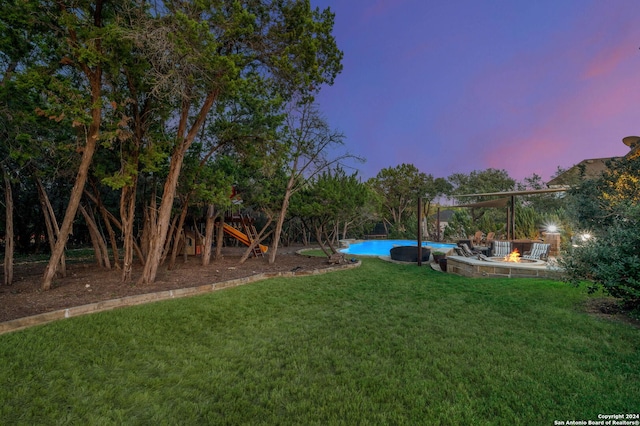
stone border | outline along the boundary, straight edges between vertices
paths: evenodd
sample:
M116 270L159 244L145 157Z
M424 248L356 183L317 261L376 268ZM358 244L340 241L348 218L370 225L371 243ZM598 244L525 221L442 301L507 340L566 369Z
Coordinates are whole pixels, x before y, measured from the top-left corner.
M320 275L341 270L351 269L361 266L361 260L357 262L307 271L289 272L291 271L262 273L246 277L200 286L135 295L88 304L44 313L0 323L0 335L59 320L111 310L123 307L133 306L165 300L205 294L215 291L278 277L292 277Z
M542 265L520 264L509 264L502 262L491 262L469 257L453 256L447 256L447 273L451 273L467 277L475 278L488 277L531 278L561 279L563 271L558 267L546 263Z

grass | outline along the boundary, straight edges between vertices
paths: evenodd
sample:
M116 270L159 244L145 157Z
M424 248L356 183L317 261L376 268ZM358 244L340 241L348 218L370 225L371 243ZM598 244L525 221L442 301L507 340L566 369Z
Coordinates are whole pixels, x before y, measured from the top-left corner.
M527 424L546 425L558 420L597 420L598 414L637 413L640 395L640 330L627 325L593 318L581 311L587 292L556 281L525 279L468 279L412 266L391 264L366 258L361 268L323 275L290 279L274 279L193 298L167 301L76 318L0 336L1 424L402 424Z

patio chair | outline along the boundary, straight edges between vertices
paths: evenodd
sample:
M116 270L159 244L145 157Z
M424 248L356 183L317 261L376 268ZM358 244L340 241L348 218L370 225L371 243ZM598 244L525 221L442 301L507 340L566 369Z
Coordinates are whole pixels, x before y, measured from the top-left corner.
M471 238L473 245L480 245L482 241L483 237L483 232L481 231L477 231L473 237L474 238Z
M471 249L466 243L459 243L458 245L462 250L464 254L464 256L469 257L473 257L477 256L480 252L476 250Z
M504 257L508 255L512 252L512 245L510 241L494 241L492 245L491 254L494 257Z
M549 254L550 248L550 244L540 243L533 243L530 251L524 252L521 258L532 260L547 260Z
M485 244L487 245L491 245L491 244L495 239L495 232L489 232L486 237L485 240Z
M466 257L468 257L465 252L462 248L462 247L457 246L459 247L454 247L453 249L457 256Z

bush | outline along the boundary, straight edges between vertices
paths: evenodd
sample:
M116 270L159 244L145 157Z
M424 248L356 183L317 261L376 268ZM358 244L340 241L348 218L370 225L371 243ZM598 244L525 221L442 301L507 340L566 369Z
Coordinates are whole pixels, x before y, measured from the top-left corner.
M609 294L622 300L626 308L640 310L640 184L640 157L623 159L609 164L609 170L598 179L586 180L567 194L568 210L575 221L576 229L587 230L595 237L577 246L570 247L560 262L565 269L567 281L578 284L582 281L590 282L589 288L593 291L601 287Z

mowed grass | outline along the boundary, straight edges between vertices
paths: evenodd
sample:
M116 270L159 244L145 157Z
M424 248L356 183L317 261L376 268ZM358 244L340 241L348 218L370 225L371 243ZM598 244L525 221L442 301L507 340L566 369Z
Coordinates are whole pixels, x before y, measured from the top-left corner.
M66 320L0 336L0 424L281 424L316 425L337 424L550 425L556 420L598 420L598 414L635 413L640 408L640 330L624 324L598 319L584 313L582 307L588 296L585 291L557 281L526 279L468 279L413 266L391 264L366 258L361 268L317 276L269 280L193 298L166 301Z

